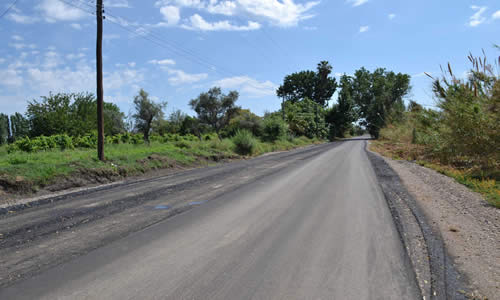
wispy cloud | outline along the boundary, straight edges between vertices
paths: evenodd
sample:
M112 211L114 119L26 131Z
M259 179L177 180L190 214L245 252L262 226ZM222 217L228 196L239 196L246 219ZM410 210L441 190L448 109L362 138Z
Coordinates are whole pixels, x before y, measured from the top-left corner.
M368 2L370 0L347 0L348 4L349 2L353 7L357 7L362 5Z
M72 6L70 6L61 1L57 0L43 0L36 8L41 11L45 18L45 21L52 23L59 21L74 21L79 20L89 15L85 13L85 11Z
M470 8L476 12L470 17L469 22L469 26L474 27L475 27L481 24L486 21L486 19L483 15L487 8L486 6L481 6L483 7L473 5L472 7Z
M22 13L13 12L15 13L11 13L6 17L10 20L20 24L32 24L37 22L40 20L36 17L31 16L20 14Z
M388 17L390 20L394 20L392 19L396 18L396 14L392 13L388 15Z
M197 13L189 18L188 24L183 24L182 27L186 29L192 30L209 31L247 31L256 30L260 28L261 26L258 22L248 21L248 24L243 26L235 25L226 20L222 21L213 22L213 23L207 21Z
M125 8L129 8L131 7L129 4L128 0L107 0L105 1L104 2L104 7L108 7Z
M277 87L275 84L270 81L259 81L255 79L248 76L236 76L222 79L214 82L214 86L219 86L224 89L239 89L242 93L246 94L250 97L256 97L269 96L274 95Z
M366 32L371 28L368 26L361 26L359 30L360 33L362 33Z
M204 73L194 74L190 74L178 69L168 69L167 72L172 76L168 78L169 83L174 86L184 84L190 84L198 82L207 78L208 74Z

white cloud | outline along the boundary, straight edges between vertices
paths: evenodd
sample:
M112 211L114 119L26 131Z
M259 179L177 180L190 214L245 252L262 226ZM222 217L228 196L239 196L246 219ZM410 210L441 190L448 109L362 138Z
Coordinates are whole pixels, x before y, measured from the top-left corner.
M52 23L58 21L74 21L79 20L83 18L88 15L82 10L72 6L70 6L58 0L43 0L37 7L38 11L39 9L45 17L45 21Z
M6 69L0 69L0 85L1 85L9 87L14 88L22 86L23 82L23 78L21 76L21 71L18 70L14 67L10 66Z
M36 48L36 45L34 44L15 43L9 43L9 46L14 48L18 50L25 49L25 48L34 49Z
M164 6L160 8L160 11L164 18L166 22L166 25L170 26L178 24L180 20L180 10L178 7L174 6Z
M297 3L293 0L228 0L160 0L155 3L156 6L163 7L170 5L174 5L178 7L186 7L205 11L211 14L220 14L228 16L233 16L240 15L246 17L253 17L265 20L274 25L282 27L287 27L296 26L300 21L314 17L314 15L307 13L314 7L320 3L320 1L310 1L303 4Z
M82 28L83 27L79 24L77 23L73 23L69 25L71 26L71 27L77 30L81 30Z
M12 39L16 41L22 41L25 39L21 36L17 35L14 35L10 37L12 38Z
M388 18L391 20L393 20L396 16L397 15L392 13L388 15Z
M130 8L131 7L128 2L127 0L106 0L108 1L104 1L104 5L105 9L107 7L126 8Z
M170 59L164 59L162 60L150 60L149 62L150 64L154 64L162 66L169 65L174 65L177 63L174 60Z
M499 10L495 12L492 16L493 19L500 19L500 10Z
M371 28L368 26L361 26L359 30L360 33L362 33L366 32Z
M348 4L349 2L353 7L357 7L362 5L368 2L370 0L347 0Z
M174 85L189 84L198 82L207 78L208 74L204 73L196 74L190 74L178 69L167 69L168 73L172 76L168 78L169 84Z
M0 58L0 64L3 64L6 60L4 58Z
M469 22L469 26L474 27L475 27L481 24L486 21L486 19L483 15L483 14L487 9L486 5L481 7L473 5L471 8L472 10L476 11L470 18Z
M269 96L274 95L277 87L278 86L270 81L265 81L261 82L248 76L237 76L233 77L229 77L214 82L214 86L218 86L224 89L237 89L251 97L256 97Z
M196 14L189 18L189 23L182 25L183 28L191 30L212 31L245 31L256 30L260 28L261 26L258 22L248 21L248 25L244 26L233 25L227 20L210 23L205 20L200 15Z
M17 23L24 24L32 24L38 22L39 19L35 17L31 16L23 15L19 13L12 13L8 15L7 18Z
M244 12L249 13L255 16L264 18L270 21L274 25L286 27L296 26L300 21L314 17L314 15L308 13L312 8L320 3L319 1L310 1L303 4L297 4L292 0L287 0L282 2L277 0L237 0L237 2L241 7Z

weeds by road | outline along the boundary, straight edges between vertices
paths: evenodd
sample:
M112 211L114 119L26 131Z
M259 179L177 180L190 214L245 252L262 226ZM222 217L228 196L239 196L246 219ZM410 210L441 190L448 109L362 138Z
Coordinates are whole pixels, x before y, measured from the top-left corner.
M128 176L139 175L152 170L172 168L184 168L208 165L219 161L236 159L245 157L236 153L237 148L231 139L218 140L213 139L208 141L191 141L187 140L165 143L153 142L149 145L145 144L110 144L106 146L106 162L101 162L96 159L96 153L94 149L50 150L30 153L24 152L16 152L8 154L5 147L0 148L0 185L5 191L25 194L35 192L49 185L51 190L58 190L95 183L102 183L114 181ZM290 140L279 140L272 143L257 141L254 149L251 155L256 156L264 153L290 149L320 142L321 141L304 138L298 138Z

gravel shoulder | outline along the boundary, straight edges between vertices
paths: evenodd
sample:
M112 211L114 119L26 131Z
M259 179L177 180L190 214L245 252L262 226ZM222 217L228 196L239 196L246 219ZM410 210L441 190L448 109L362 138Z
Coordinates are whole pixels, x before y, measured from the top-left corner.
M453 179L432 170L407 161L397 161L384 157L384 159L400 177L403 184L414 198L435 232L440 232L446 249L451 256L458 271L466 277L469 291L467 296L477 299L499 299L500 291L500 210L491 206L478 194L471 191L466 187L458 183Z

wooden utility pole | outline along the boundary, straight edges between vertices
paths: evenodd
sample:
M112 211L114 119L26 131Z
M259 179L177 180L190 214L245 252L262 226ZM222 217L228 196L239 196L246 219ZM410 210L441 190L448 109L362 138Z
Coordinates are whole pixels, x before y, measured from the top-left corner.
M96 55L96 64L97 92L97 108L98 142L97 148L98 154L98 158L100 161L104 161L104 127L103 104L103 85L102 50L103 22L103 0L97 0L96 3L97 30Z

